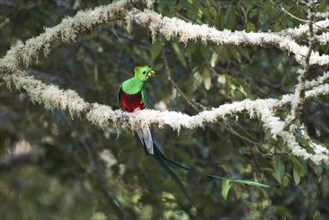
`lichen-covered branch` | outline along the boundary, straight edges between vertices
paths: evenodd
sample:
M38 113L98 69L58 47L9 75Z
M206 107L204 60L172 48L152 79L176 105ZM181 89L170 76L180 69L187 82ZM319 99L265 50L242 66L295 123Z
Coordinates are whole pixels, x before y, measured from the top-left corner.
M297 39L304 35L305 34L307 34L309 30L309 24L304 24L294 28L290 28L285 30L280 31L279 34L284 36L285 35L289 34L292 38ZM325 20L319 21L314 23L314 33L324 30L329 28L329 19L327 19Z
M316 1L310 0L308 4L308 16L309 22L308 24L309 28L308 37L308 44L309 44L307 53L305 59L303 63L303 68L298 71L299 74L298 79L298 83L295 90L295 99L292 104L291 113L291 115L287 117L286 121L285 130L289 129L291 124L300 117L301 111L302 106L305 100L305 92L306 90L305 83L307 76L309 73L310 65L311 65L310 61L314 44L314 27L315 11L317 3Z
M319 42L320 45L324 45L329 44L329 32L327 32L320 35L316 36L315 35L315 39L318 43Z
M325 12L318 12L314 15L318 18L329 18L329 11Z
M273 115L274 110L292 102L295 98L294 94L285 95L281 99L263 99L251 100L247 99L242 101L222 105L218 107L203 111L194 116L190 116L180 112L168 111L146 110L137 111L133 113L129 113L119 110L114 110L109 106L96 103L91 103L85 102L74 90L62 90L54 85L47 85L19 70L16 74L7 75L3 78L9 87L13 84L18 90L25 89L33 102L41 104L50 110L57 109L68 110L72 117L83 117L99 127L104 128L108 126L112 123L116 126L135 128L142 126L153 124L159 127L167 125L178 131L183 127L191 129L202 127L207 123L213 123L226 118L231 117L243 112L247 112L250 118L258 117L263 122L265 127L269 129L274 138L277 136L286 137L288 135L283 130L284 123L280 118ZM316 96L329 94L329 84L324 84L307 91L304 98L311 98ZM323 158L308 155L304 157L310 159L317 163L329 160L329 155L325 156L325 159L317 160L315 158ZM291 149L297 149L297 145L293 144ZM302 150L298 148L298 153Z
M12 73L19 69L25 69L30 65L32 61L38 59L39 56L46 56L51 50L64 43L74 42L78 37L92 32L98 26L114 20L122 19L127 10L131 7L128 0L121 0L109 5L97 7L93 10L80 11L73 17L64 18L58 25L50 28L45 28L45 32L38 36L30 39L25 42L25 44L17 45L11 48L0 62L0 74Z
M329 80L329 72L325 72L322 76L320 76L316 79L309 81L305 81L305 85L304 83L306 89L310 89L310 88L324 84L328 82Z
M158 34L162 34L168 41L173 37L179 37L181 42L186 43L189 41L195 41L200 40L204 42L208 42L218 44L234 45L238 46L255 45L261 46L268 45L272 45L285 50L290 53L294 54L295 60L302 64L308 52L308 47L299 45L292 39L290 35L284 35L281 33L268 32L270 33L259 33L240 31L233 31L227 30L219 31L206 25L198 25L187 22L177 18L169 18L161 15L153 11L145 10L144 12L137 9L132 9L127 15L126 20L130 22L132 21L144 27L149 28L154 39ZM327 65L329 64L329 55L321 55L317 52L313 51L310 60L310 64Z
M127 125L134 127L143 124L155 124L161 127L167 125L178 131L183 127L190 129L201 127L206 123L213 122L247 111L250 117L255 117L263 106L267 106L271 109L277 109L290 103L295 99L295 94L289 94L285 95L280 99L261 99L251 100L247 99L242 101L225 104L215 108L201 112L193 117L180 112L169 111L143 110L133 113L129 113L119 110L114 110L109 106L103 105L96 103L91 103L85 102L74 90L63 90L54 85L47 85L31 76L21 71L14 74L5 76L4 79L8 87L12 89L13 84L17 90L24 89L29 95L32 101L42 105L49 110L60 109L64 111L68 110L72 117L85 117L96 125L103 128L109 126L110 122L119 123L124 126ZM307 91L305 94L306 99L321 95L325 95L329 94L329 84L324 84ZM143 118L144 113L147 117Z

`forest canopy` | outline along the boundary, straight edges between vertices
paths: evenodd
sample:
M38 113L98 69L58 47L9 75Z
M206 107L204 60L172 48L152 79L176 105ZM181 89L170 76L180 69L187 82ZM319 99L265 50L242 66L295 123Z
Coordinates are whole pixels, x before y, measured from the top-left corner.
M0 4L0 98L0 219L7 219L209 219L228 218L265 219L270 218L329 219L329 130L328 126L329 116L329 43L329 6L325 0L264 1L168 0L103 1L57 0L43 1L3 0ZM157 74L144 84L148 102L153 108L128 113L122 109L118 100L118 91L122 82L133 76L134 67L149 65ZM191 202L171 177L144 150L134 130L150 125L156 143L167 157L185 166L192 167L196 172L174 169L191 197ZM212 173L223 177L255 181L271 187L265 188L223 180L213 180L197 173Z

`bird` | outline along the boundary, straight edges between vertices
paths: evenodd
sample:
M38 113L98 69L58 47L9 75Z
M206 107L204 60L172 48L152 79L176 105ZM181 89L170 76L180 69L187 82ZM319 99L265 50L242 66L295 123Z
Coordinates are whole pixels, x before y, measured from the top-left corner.
M123 82L119 90L118 98L122 107L125 111L132 112L136 110L141 110L147 107L147 103L146 98L144 87L144 82L150 77L155 76L155 72L148 66L139 66L134 68L134 76L131 78ZM145 147L147 153L153 156L154 152L154 144L151 132L149 126L145 126L140 128L136 130L136 132L142 143Z
M182 169L188 172L192 172L212 178L210 179L224 180L241 183L262 187L269 188L269 186L261 183L245 180L230 178L223 177L208 173L203 174L187 166L183 165L168 158L161 151L154 140L149 125L141 127L135 130L135 131L141 142L147 155L152 156L158 163L174 180L178 186L191 202L191 196L177 175L171 168L174 167ZM132 77L124 81L121 85L118 94L118 99L120 103L123 110L129 112L133 112L138 110L142 110L149 107L147 101L146 95L144 87L145 83L150 77L154 77L156 74L154 70L149 66L145 65L146 66L135 66L134 71L133 77Z

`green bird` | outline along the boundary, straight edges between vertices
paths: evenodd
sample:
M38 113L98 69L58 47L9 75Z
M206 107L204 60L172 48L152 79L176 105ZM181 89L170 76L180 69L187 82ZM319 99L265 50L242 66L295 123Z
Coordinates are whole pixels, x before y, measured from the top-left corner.
M171 176L182 191L188 198L191 201L190 195L180 180L177 175L171 168L172 167L180 168L189 172L194 172L208 177L213 179L224 180L241 183L268 188L269 186L267 185L251 181L228 178L217 176L213 174L203 174L196 171L186 166L180 164L168 158L161 152L159 148L156 144L152 136L149 126L139 128L135 130L144 148L146 153L154 158L165 171ZM144 87L144 83L151 77L155 76L155 72L148 66L139 66L134 68L134 76L131 78L123 82L119 90L118 97L120 103L123 110L130 112L147 108L147 104L145 92Z

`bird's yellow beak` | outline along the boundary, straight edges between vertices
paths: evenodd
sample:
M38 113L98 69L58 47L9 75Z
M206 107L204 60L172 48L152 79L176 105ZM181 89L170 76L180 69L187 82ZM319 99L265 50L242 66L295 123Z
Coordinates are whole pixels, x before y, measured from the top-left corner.
M156 75L155 70L154 72L153 70L149 72L148 75L150 77L154 77Z

